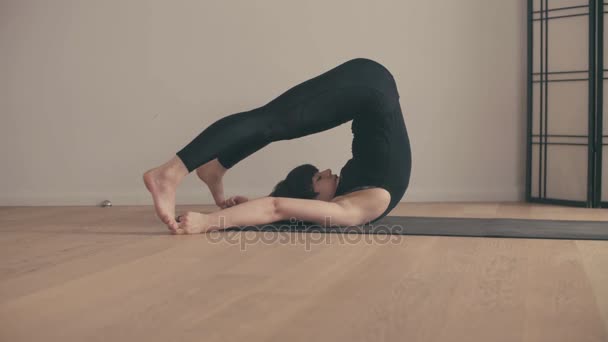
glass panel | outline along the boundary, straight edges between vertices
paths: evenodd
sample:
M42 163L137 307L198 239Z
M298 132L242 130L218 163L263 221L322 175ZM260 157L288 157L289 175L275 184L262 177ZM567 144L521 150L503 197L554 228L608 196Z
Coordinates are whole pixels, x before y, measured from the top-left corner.
M587 70L589 54L588 34L589 16L579 16L577 17L569 17L549 20L548 29L548 64L550 72L557 71L576 71ZM572 74L577 78L588 77L584 74Z
M533 92L532 115L532 135L540 135L540 83L533 83ZM538 138L533 138L535 142ZM542 120L544 121L544 116Z
M547 126L548 130L547 134L562 135L588 135L588 84L585 80L580 82L550 82L547 87L548 93L547 98L548 104L548 121ZM533 83L532 90L533 94L532 113L532 134L536 135L540 135L540 83ZM545 124L545 117L543 117L543 127ZM543 111L547 109L543 107Z
M540 27L541 21L533 21L533 57L532 55L533 63L533 73L538 73L541 71L540 66L540 49L541 43L540 36L541 38L540 32L541 34ZM540 75L534 75L533 80L540 80ZM544 55L544 49L543 52Z
M550 82L548 85L548 95L547 99L548 105L548 123L547 121L548 134L587 135L589 111L588 104L588 81L578 81L576 82Z
M548 0L549 9L556 8L568 7L577 6L585 6L589 5L589 1L575 0ZM578 13L587 12L588 8L582 7L584 8L577 8L569 10L563 10L555 12L549 12L549 16L553 16L554 13L560 13L555 15L573 14ZM533 0L532 6L534 11L540 11L540 0ZM544 9L544 3L543 6Z
M607 52L608 44L608 37L606 34L607 32L606 27L608 24L607 19L608 21L608 19L605 13L604 15L604 28L603 41L604 53L603 60L604 68L605 70L608 66L608 60L607 56L608 56ZM608 11L608 5L604 5L604 11Z
M547 198L583 201L587 201L587 183L588 151L587 146L549 145L547 148Z
M602 135L607 135L608 133L608 83L604 80L602 86L603 84L603 89L602 93L603 95L602 112L603 110L602 116L603 114L602 128L603 130ZM604 143L608 143L608 141L604 139ZM608 76L608 73L605 73L605 77ZM604 146L604 148L608 148L608 146ZM605 65L605 67L608 66L608 65Z
M538 180L539 174L539 144L533 144L532 147L531 171L531 196L537 198L541 197L538 190L539 178Z
M577 6L589 5L589 1L573 0L550 0L548 1L549 7L549 9L556 8L568 7ZM564 12L568 12L569 14L571 13L567 11L578 11L575 13L586 12L588 8L578 8L578 9L558 11L554 13L559 13ZM539 6L540 9L540 3L538 6Z
M549 9L575 6L584 5L588 5L590 1L572 0L549 0L548 5ZM533 11L540 11L541 7L541 3L539 2L542 0L534 0L533 3ZM580 11L585 10L585 8L581 9L577 9ZM563 11L559 11L557 13L561 12ZM565 10L562 12L566 12Z
M602 184L600 201L604 202L608 201L608 145L602 145L602 169L601 182ZM600 140L603 144L608 144L608 138L604 136L608 135L608 104L605 102L608 101L608 83L605 81L602 82L603 88L602 95L603 93L602 124L602 132L599 133L603 136ZM604 77L608 76L608 72L607 74L606 71ZM604 41L606 43L606 39L604 35ZM608 64L605 64L604 67L608 66ZM604 46L608 47L605 43ZM603 54L606 56L606 53Z
M601 194L601 201L608 201L608 146L603 146L602 155L603 160L602 161L602 170L601 181L602 185Z

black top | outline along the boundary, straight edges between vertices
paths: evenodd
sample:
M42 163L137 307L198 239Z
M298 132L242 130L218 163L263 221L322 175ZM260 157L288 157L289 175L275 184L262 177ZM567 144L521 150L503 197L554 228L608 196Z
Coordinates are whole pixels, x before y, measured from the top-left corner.
M340 179L335 195L339 196L358 190L374 187L385 188L391 195L391 200L387 209L378 217L370 222L375 222L388 214L401 200L409 183L411 168L411 153L409 139L399 101L399 96L394 79L390 72L378 63L372 61L365 66L371 69L381 69L382 72L369 73L370 77L368 83L371 92L375 95L369 110L358 113L352 120L351 129L353 134L352 151L352 157L340 171Z

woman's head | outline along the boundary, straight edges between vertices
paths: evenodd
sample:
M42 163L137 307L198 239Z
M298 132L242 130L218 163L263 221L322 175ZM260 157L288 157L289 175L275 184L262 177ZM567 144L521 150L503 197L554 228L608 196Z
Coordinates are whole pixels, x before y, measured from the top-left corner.
M303 164L291 170L284 180L280 181L275 187L270 195L273 197L284 197L308 199L315 199L329 201L335 197L337 186L339 179L337 175L332 174L330 168L320 172L314 165L308 164Z

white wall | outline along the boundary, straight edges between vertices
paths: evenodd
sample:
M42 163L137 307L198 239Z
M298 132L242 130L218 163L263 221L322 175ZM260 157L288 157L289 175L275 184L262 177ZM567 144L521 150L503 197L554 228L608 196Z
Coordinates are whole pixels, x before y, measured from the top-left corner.
M525 177L526 1L504 0L414 1L392 0L365 1L285 0L230 1L190 0L0 0L0 151L2 158L0 185L0 205L95 205L107 198L115 204L153 204L140 178L144 171L166 161L208 125L221 117L265 104L285 90L354 57L368 57L385 65L395 75L412 146L413 167L409 189L402 201L514 201L523 199ZM332 130L294 140L274 143L238 164L225 178L226 195L264 196L292 167L308 161L337 173L349 157L351 137L350 122ZM212 197L193 173L178 188L177 204L213 203Z

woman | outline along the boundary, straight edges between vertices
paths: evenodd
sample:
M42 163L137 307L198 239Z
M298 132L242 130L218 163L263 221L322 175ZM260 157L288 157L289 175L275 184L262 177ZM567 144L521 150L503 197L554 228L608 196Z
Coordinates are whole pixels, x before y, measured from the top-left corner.
M174 234L191 234L232 227L267 224L292 218L325 226L351 226L374 222L385 216L398 204L408 187L411 168L411 154L409 140L399 102L399 96L393 76L384 66L367 58L355 58L294 87L260 108L227 116L210 125L166 163L145 173L143 177L145 185L152 195L157 214ZM290 171L284 180L278 183L269 196L251 200L240 195L224 200L222 178L226 171L245 158L272 142L293 139L330 129L352 120L352 157L341 170L339 178L329 170L319 171L315 166L308 164L301 165ZM208 186L216 203L222 210L207 214L188 212L174 218L175 189L184 177L194 170Z

